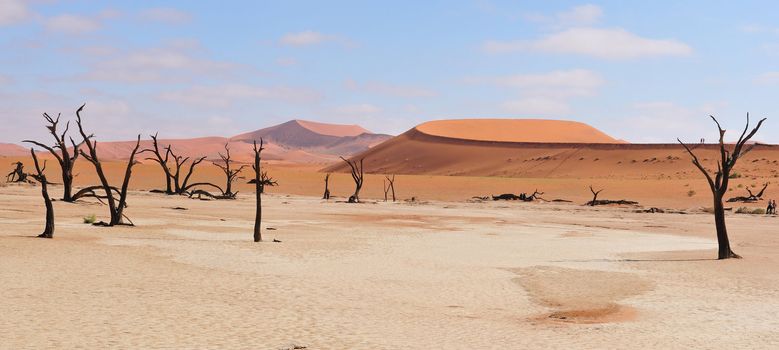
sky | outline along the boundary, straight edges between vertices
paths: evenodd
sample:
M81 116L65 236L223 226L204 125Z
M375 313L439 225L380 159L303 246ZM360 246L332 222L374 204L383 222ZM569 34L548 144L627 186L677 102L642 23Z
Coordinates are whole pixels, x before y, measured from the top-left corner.
M168 1L0 0L0 142L18 142L26 138L47 138L42 112L73 119L76 108L85 102L84 125L102 140L125 140L159 131L161 137L229 136L295 119L361 125L375 132L399 134L426 120L461 118L539 118L573 120L587 123L614 137L633 142L674 142L677 136L689 141L714 140L717 131L708 116L714 114L733 135L743 128L748 111L753 119L769 118L755 140L779 144L779 2L771 1L509 1L487 0L443 1Z

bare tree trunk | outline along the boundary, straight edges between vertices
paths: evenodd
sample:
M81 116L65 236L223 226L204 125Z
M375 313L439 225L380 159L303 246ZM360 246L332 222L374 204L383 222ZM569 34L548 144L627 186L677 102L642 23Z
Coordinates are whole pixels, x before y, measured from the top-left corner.
M39 164L38 159L33 149L31 149L31 154L36 168L37 174L32 176L41 184L41 190L43 199L44 199L46 211L46 222L44 231L36 237L43 238L53 238L54 230L54 212L52 202L49 196L47 188L48 182L44 173L46 166L45 160L42 169Z
M255 173L256 212L255 216L254 233L253 238L255 243L262 241L261 227L262 219L262 190L261 167L261 152L264 150L262 137L261 139L259 149L255 140L253 143L254 159L254 163L252 167Z
M331 174L327 173L324 180L325 184L325 187L323 197L323 199L328 200L330 199L329 183L329 179Z
M169 195L174 194L172 187L172 177L171 172L168 166L168 162L170 153L166 147L165 157L163 157L160 151L158 142L157 137L158 134L150 135L153 142L152 148L144 149L140 153L148 152L152 152L154 154L154 158L146 158L146 160L150 160L154 161L158 163L162 169L165 176L165 186L166 184L165 194Z
M731 250L729 240L725 218L725 213L722 196L715 194L714 197L714 204L713 208L715 219L715 225L717 234L718 246L718 259L741 258L740 256L736 254Z

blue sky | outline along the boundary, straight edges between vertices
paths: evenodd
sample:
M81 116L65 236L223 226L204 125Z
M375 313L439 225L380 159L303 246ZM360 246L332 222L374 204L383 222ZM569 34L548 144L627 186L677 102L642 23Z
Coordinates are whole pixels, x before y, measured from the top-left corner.
M125 139L159 130L163 137L227 136L296 118L337 123L357 123L375 132L398 134L426 120L454 118L546 118L582 121L630 142L673 142L678 135L690 141L716 136L708 116L713 113L734 130L742 128L746 112L769 119L758 139L779 144L779 4L775 2L679 1L630 2L518 1L219 1L130 1L0 0L0 135L0 141L15 142L27 137L45 137L41 112L61 113L70 119L76 107L86 101L85 123L102 139Z

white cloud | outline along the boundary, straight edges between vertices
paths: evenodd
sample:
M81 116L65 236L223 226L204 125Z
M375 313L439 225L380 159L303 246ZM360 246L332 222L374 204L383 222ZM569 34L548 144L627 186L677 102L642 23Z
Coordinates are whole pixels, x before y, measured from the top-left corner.
M600 87L605 84L605 80L597 73L589 70L581 69L573 69L569 70L560 70L543 73L510 75L494 78L486 79L487 82L496 85L516 89L518 93L518 97L500 104L503 110L510 113L528 115L559 116L570 114L572 110L569 105L569 99L574 98L595 95Z
M597 89L606 82L598 73L589 70L581 69L573 69L571 70L559 70L546 73L534 74L519 74L495 78L494 82L503 86L518 88L526 94L550 96L556 97L587 96L593 95Z
M0 87L11 85L14 81L10 76L2 74L0 74Z
M364 103L362 104L355 104L340 106L334 109L334 112L339 115L352 116L359 116L374 115L382 111L381 109L373 104Z
M101 23L97 19L83 16L68 14L63 14L51 18L47 20L45 25L48 30L55 33L74 34L83 34L95 31L101 28Z
M565 54L575 54L608 59L628 59L655 56L685 56L691 54L693 50L687 45L676 40L664 40L643 38L620 28L605 29L593 28L573 28L535 40L503 41L489 41L484 44L484 48L487 52L494 53L525 51Z
M117 49L115 54L96 60L82 78L92 80L126 82L133 83L156 82L171 82L190 81L197 77L220 77L228 75L239 67L235 64L202 58L192 52L192 43L188 41L182 47L181 42L177 41L165 46L136 50L123 50Z
M557 20L564 25L571 25L575 26L582 25L588 25L596 23L599 21L603 14L602 9L598 6L591 4L587 4L574 7L570 10L557 14Z
M376 81L372 81L361 83L351 80L347 80L344 85L351 90L366 92L380 95L404 98L413 98L432 97L437 95L436 92L426 88L416 86L404 85L395 85Z
M754 79L754 82L758 84L765 85L774 85L779 84L779 72L767 72L762 74L761 74Z
M632 142L675 143L678 136L684 142L697 143L702 137L711 142L718 136L708 116L728 106L723 102L712 102L693 107L684 106L668 101L652 101L633 104L631 109L613 121L615 125L606 127L614 130L612 134Z
M177 9L171 8L159 8L152 8L141 11L139 15L141 19L166 23L175 24L179 24L189 22L193 17L188 13Z
M501 107L504 111L515 114L520 114L524 116L559 116L571 113L571 109L566 101L557 98L535 97L528 97L504 102Z
M230 85L208 86L194 86L185 90L166 92L159 95L160 100L184 104L203 105L213 107L227 107L240 100L281 100L294 103L310 103L318 101L321 97L317 92L311 90L305 89L285 87L263 87L241 84L228 84Z
M337 39L336 37L318 32L309 30L295 33L288 33L282 36L279 40L281 44L288 46L309 46L321 44L329 41L333 41Z
M276 60L276 62L278 65L287 67L297 65L298 61L294 58L288 57L281 57Z
M0 0L0 25L10 25L19 23L32 17L32 14L24 0Z

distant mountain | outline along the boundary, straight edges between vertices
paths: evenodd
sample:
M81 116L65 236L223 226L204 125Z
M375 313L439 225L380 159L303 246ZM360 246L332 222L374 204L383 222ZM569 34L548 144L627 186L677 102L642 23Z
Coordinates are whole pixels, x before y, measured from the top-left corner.
M0 143L0 156L22 156L29 155L29 149L16 144L6 143Z
M225 144L229 144L233 159L240 162L249 162L252 158L252 141L259 141L261 137L265 141L264 159L291 163L329 163L338 159L339 156L350 156L368 150L371 147L391 138L391 135L375 134L357 125L340 125L297 120L229 137L202 137L189 139L159 139L159 146L161 149L170 145L176 154L186 157L205 157L210 160L219 159L219 153L224 153ZM98 155L105 160L127 159L135 141L98 142ZM1 147L6 144L0 144L0 155L23 155L24 148L15 145ZM141 149L152 147L151 139L143 138L141 142ZM22 154L18 154L18 150L10 146L15 146L22 150ZM142 158L147 158L149 154L142 155Z

